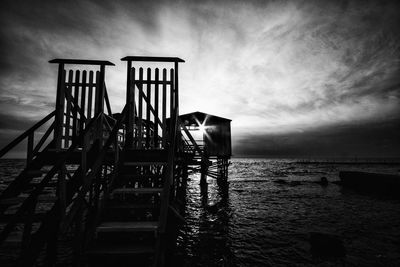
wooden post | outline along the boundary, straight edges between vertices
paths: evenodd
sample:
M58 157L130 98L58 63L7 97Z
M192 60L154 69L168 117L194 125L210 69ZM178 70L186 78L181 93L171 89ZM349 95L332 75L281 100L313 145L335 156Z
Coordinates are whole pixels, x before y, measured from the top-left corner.
M87 72L85 69L82 73L82 82L81 99L81 103L80 107L82 111L82 113L80 116L79 133L82 133L85 128L86 121L84 119L82 115L83 114L85 115L86 94L86 86Z
M28 166L32 160L33 156L33 152L34 138L34 131L33 131L29 134L28 138L27 147L27 164L26 162L27 166Z
M158 129L159 127L158 122L159 114L158 116L159 110L159 70L157 67L155 70L155 92L154 99L155 105L154 110L155 108L154 121L154 146L155 148L159 148L158 141Z
M174 89L175 97L175 107L177 111L177 112L179 116L179 111L178 113L179 107L179 99L178 82L178 63L176 60L174 63L174 75L175 73L174 79L175 91Z
M54 133L55 147L58 151L62 148L61 147L63 127L64 107L65 91L64 70L64 65L65 64L61 63L59 64L58 73L57 89L56 102L55 127Z
M91 118L92 114L93 95L93 91L95 87L93 86L94 80L93 81L94 75L93 71L90 71L89 74L89 82L90 86L88 88L88 101L87 114L87 124Z
M170 88L170 116L171 120L174 113L175 107L176 109L175 105L174 100L175 102L174 89L175 89L174 84L174 70L172 69L170 69L170 79L171 83Z
M162 85L163 87L162 111L162 134L162 147L165 148L166 146L167 139L167 135L166 130L167 130L166 116L167 109L166 108L167 90L167 83L166 85L167 79L167 71L164 67L163 72L163 77L162 79L163 83Z
M134 82L134 78L135 70L132 66L131 61L127 61L127 90L126 94L127 114L126 136L126 145L129 147L133 147L133 138L134 132L133 134L134 118L134 110L133 103L134 99L132 99L134 88L135 90L134 85L132 87L132 82Z
M74 105L73 114L72 127L73 131L72 135L73 141L78 135L78 110L77 105L78 107L79 88L80 71L78 70L76 70L75 75L75 82L73 98L74 103L72 104ZM72 85L71 88L72 89ZM71 91L72 94L72 90Z
M69 147L69 140L71 139L70 132L71 127L70 126L70 121L71 115L72 105L71 101L67 100L66 103L67 106L66 107L65 132L64 147ZM70 70L68 76L68 86L65 87L65 90L68 91L69 94L72 95L72 88L73 76L73 72L74 71Z
M143 108L143 86L141 86L143 83L143 68L139 68L139 82L138 91L139 89L138 98L139 101L138 106L138 128L137 133L138 143L138 147L139 149L142 148L142 139L143 135L142 130Z
M148 82L146 86L147 88L147 100L148 100L146 104L146 148L150 148L151 144L150 145L151 137L151 133L150 135L151 130L150 125L151 121L150 116L151 96L151 83L150 85L151 77L151 68L147 68L147 82Z

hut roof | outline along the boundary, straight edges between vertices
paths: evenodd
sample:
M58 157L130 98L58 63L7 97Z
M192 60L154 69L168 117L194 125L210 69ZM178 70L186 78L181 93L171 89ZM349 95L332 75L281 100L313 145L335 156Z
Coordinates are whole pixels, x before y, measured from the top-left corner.
M229 119L213 115L197 111L195 112L189 113L181 115L179 117L184 124L187 125L196 125L196 127L199 123L202 124L205 120L205 125L214 125L225 122L230 122L231 120Z

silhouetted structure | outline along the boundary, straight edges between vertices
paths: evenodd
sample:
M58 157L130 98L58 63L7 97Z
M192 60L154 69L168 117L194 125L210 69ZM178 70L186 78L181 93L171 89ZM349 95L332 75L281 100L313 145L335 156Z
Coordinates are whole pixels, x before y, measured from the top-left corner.
M105 68L114 64L107 61L56 59L49 62L58 64L58 76L56 106L55 110L0 151L0 158L21 142L27 140L27 166L0 195L0 218L6 223L0 234L0 242L3 248L12 243L19 243L19 265L30 266L41 261L53 266L58 260L60 241L72 236L73 261L76 266L84 263L91 265L121 265L132 264L164 266L168 244L176 238L176 220L183 221L182 213L185 202L187 180L189 172L198 171L218 179L227 177L228 160L231 156L230 139L230 120L197 112L179 116L178 65L184 61L178 58L129 56L122 59L127 62L127 84L126 105L121 113L112 113L105 82ZM211 139L204 139L204 146L198 144L188 130L196 126L192 118L209 128L205 132ZM140 65L147 62L169 65L173 68L143 69ZM35 140L39 128L47 127L52 119L55 119L39 139Z

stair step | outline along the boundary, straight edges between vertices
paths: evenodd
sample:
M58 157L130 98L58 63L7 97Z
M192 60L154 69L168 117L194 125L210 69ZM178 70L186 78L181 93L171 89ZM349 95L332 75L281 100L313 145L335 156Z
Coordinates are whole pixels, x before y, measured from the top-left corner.
M30 171L26 171L26 177L33 178L41 177L44 173L43 171L39 170L28 170Z
M123 173L122 178L129 179L136 179L145 178L154 179L161 178L164 176L161 174L124 174Z
M107 204L106 208L107 207L109 209L151 209L158 208L159 205L151 203L136 204L136 203L114 203L112 204Z
M0 222L7 222L16 214L14 213L9 213L1 215L0 216ZM37 213L33 215L32 221L34 222L38 222L42 220L46 214L47 213ZM26 217L26 215L23 215L20 221L24 221L24 220Z
M155 251L154 246L142 244L124 244L118 245L113 244L109 245L106 245L96 246L88 250L87 254L90 255L128 255L147 254L154 253Z
M128 161L130 162L124 162L123 165L126 166L142 166L159 165L165 165L168 163L165 161L145 161L137 162L139 161L132 162Z
M13 205L20 204L28 197L24 197L18 196L20 197L16 197L8 198L0 200L0 205ZM39 195L38 198L38 202L41 203L53 203L57 200L56 196L43 195Z
M48 182L45 187L55 187L57 186L57 182L55 181L53 182ZM32 186L36 186L36 185L40 184L40 181L34 181L30 182L31 187Z
M99 232L139 232L152 231L156 231L158 228L158 221L137 221L133 222L104 222L100 224L97 228L98 233Z
M161 193L163 189L164 188L154 188L148 187L150 188L119 188L112 191L112 193L113 195L118 194L152 194Z
M123 159L128 162L167 162L168 152L167 150L153 149L143 150L145 149L128 149L123 152Z

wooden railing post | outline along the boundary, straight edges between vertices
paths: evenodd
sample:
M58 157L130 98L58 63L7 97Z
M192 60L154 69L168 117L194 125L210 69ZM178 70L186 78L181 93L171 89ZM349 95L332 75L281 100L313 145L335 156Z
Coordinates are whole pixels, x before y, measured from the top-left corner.
M55 127L54 133L55 147L57 150L61 149L62 145L63 120L64 114L64 109L65 89L65 85L64 87L65 79L64 64L59 62L58 73L57 89L56 102Z
M31 162L33 157L34 134L34 132L31 132L28 137L27 148L27 164L28 166Z
M127 70L126 101L127 106L126 139L126 145L129 147L133 147L133 140L134 114L134 89L135 91L134 84L133 85L134 81L135 70L132 66L131 61L127 61Z

